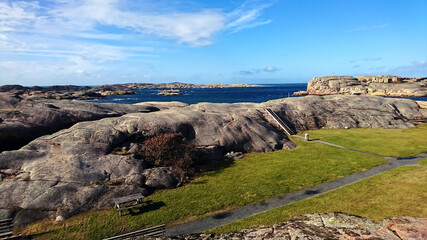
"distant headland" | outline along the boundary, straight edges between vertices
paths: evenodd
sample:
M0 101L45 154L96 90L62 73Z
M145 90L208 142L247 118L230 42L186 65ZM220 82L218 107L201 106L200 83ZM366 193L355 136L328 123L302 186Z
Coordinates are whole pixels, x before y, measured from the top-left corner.
M243 87L262 87L265 85L241 84L193 84L173 82L174 83L162 83L158 84L148 83L132 83L120 84L104 85L92 87L88 86L64 85L59 85L43 87L38 86L28 87L17 85L6 85L0 86L0 92L15 92L26 95L30 97L38 97L54 99L81 99L79 100L98 99L110 95L128 95L135 94L134 90L139 89L180 89L203 88L220 88Z

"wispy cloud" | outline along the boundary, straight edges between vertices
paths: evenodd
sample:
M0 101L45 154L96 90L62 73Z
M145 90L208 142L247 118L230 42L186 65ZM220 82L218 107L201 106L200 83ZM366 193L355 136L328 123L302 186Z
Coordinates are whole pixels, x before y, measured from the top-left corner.
M272 66L266 66L268 67L264 68L264 71L267 72L274 72L279 71L282 69Z
M258 5L252 6L247 6L250 4L246 3L238 8L227 14L228 23L226 24L226 28L231 30L232 33L234 33L244 29L251 28L271 23L271 19L264 20L260 18L262 14L263 10L271 6L271 4Z
M348 62L351 64L353 64L363 62L377 62L383 60L383 58L381 57L364 57L366 58L358 59L353 59Z
M45 33L83 38L120 39L123 35L99 32L100 26L113 26L123 30L161 38L173 39L180 43L184 43L193 46L202 46L211 44L214 36L222 31L236 32L247 28L251 28L270 23L271 20L260 20L263 10L271 5L267 4L250 6L246 3L228 13L224 12L219 9L202 9L191 12L177 12L169 13L147 12L142 9L130 10L121 8L123 1L115 0L94 0L90 1L79 0L75 1L56 1L53 6L40 6L38 2L10 1L0 3L0 31Z
M253 75L254 73L254 71L247 70L243 70L239 72L241 75Z
M354 32L370 30L376 29L383 28L390 26L392 24L384 24L380 25L377 25L364 27L360 27L347 30L347 32Z
M138 57L143 62L155 63L159 57L159 49L174 47L178 44L193 47L200 47L213 44L216 38L225 33L234 33L269 23L270 19L262 19L262 12L271 4L258 4L251 1L245 2L233 10L226 11L222 9L210 8L194 8L190 10L175 9L171 8L166 11L141 7L148 1L140 2L134 2L126 0L83 0L67 1L63 0L39 1L2 0L0 4L0 70L2 78L6 78L4 72L8 71L8 76L18 80L25 75L26 71L19 72L21 68L32 67L34 73L38 71L44 76L51 74L65 74L77 73L82 76L92 73L102 72L102 63L112 63ZM59 64L73 66L60 68ZM156 1L150 1L149 4L156 5ZM36 74L27 74L29 79ZM28 62L29 56L34 60Z
M390 70L391 73L396 74L413 77L427 77L427 62L426 60L422 60L420 61L414 61L410 64L396 67Z
M242 75L252 75L257 74L263 72L271 73L274 72L280 71L281 69L277 67L273 66L268 66L264 68L256 68L249 70L243 70L239 71L239 74Z

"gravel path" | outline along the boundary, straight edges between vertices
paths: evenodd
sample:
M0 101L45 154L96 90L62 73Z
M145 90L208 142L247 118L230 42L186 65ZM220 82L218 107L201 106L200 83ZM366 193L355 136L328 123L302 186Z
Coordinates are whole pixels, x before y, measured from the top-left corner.
M237 209L222 213L203 219L187 223L166 229L166 235L168 236L185 235L193 233L199 233L237 221L254 215L268 211L272 209L303 200L307 198L322 194L365 179L367 178L384 172L401 166L420 166L417 162L422 159L427 158L427 152L419 154L414 156L403 158L386 157L353 149L318 140L309 140L321 143L358 152L382 157L388 160L388 163L372 168L366 171L356 173L342 178L305 189L287 194L260 202L255 204L245 206ZM303 138L302 136L293 135L296 137Z

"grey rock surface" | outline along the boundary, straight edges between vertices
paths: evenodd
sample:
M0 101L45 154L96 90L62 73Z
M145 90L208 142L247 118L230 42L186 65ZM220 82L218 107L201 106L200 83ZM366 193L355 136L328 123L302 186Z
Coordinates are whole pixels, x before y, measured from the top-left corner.
M350 127L401 128L414 127L416 122L421 122L427 119L416 102L405 99L391 99L373 96L311 96L283 99L260 103L213 104L206 103L170 108L154 112L132 113L90 121L83 121L49 135L39 137L18 150L0 152L0 200L0 209L19 209L16 224L26 224L44 218L56 218L59 210L64 218L92 209L113 207L112 198L144 191L148 188L159 188L172 187L173 179L167 171L150 169L144 160L136 158L132 154L126 155L116 153L116 149L122 150L143 144L143 140L162 133L173 132L182 133L188 141L196 146L214 146L216 153L219 149L223 155L228 152L266 152L284 148L290 149L296 147L279 128L273 119L265 112L265 108L273 109L292 128L299 131L309 129ZM50 103L61 109L73 104L73 109L83 106L87 109L107 109L107 105L100 105L88 103L54 102ZM113 105L114 109L134 109L135 106L121 105Z
M148 112L161 110L149 103L136 105L127 105L107 103L91 103L79 101L58 100L50 99L37 99L27 98L22 95L6 92L0 92L0 152L6 150L17 149L39 136L53 133L62 129L70 127L77 122L86 121L91 121L104 118L121 116L128 113L137 112ZM161 109L168 109L168 104L163 104ZM176 102L171 104L175 106Z
M176 186L179 181L179 177L178 175L173 173L171 168L163 167L159 167L157 168L153 168L145 170L142 174L145 178L145 185L152 188L159 189L165 189L172 188L176 187Z
M427 218L399 217L384 219L380 223L376 223L368 219L353 215L336 212L331 213L313 214L302 215L285 222L277 223L272 226L258 226L235 232L220 234L196 234L184 236L157 238L158 239L259 239L284 239L288 240L295 239L311 239L315 240L334 239L373 239L396 240L405 240L426 239L427 235Z
M355 77L347 76L332 76L316 77L309 81L306 92L299 92L295 95L302 95L306 94L311 95L330 95L339 94L362 95L394 96L401 97L423 97L427 96L427 78L414 78L402 77L391 75L381 75L377 76L359 76Z

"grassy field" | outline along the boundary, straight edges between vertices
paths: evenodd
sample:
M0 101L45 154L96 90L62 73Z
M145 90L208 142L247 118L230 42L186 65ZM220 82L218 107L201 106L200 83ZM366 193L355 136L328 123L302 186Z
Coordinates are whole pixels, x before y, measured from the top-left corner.
M420 165L427 165L427 158L425 159L423 159L418 162Z
M299 134L309 133L310 138L318 139L355 149L377 154L384 156L403 157L411 156L423 152L427 152L427 124L420 124L417 128L401 129L331 129L307 131Z
M314 197L247 218L231 224L213 230L210 232L228 232L242 229L258 225L272 225L276 222L283 222L302 214L338 211L357 215L377 221L387 217L400 216L427 217L427 175L427 167L414 167L401 167L378 175L345 187Z
M226 162L222 165L209 170L186 186L175 189L159 191L146 199L152 202L151 209L140 214L120 216L115 210L94 211L71 218L61 223L55 223L50 220L37 223L19 231L23 235L40 234L35 236L36 239L97 239L150 226L166 223L170 226L176 224L205 217L221 211L228 210L316 185L329 181L385 163L385 159L312 142L305 142L298 139L293 139L299 146L292 150L283 150L270 153L254 154L248 154L245 158L232 162Z

